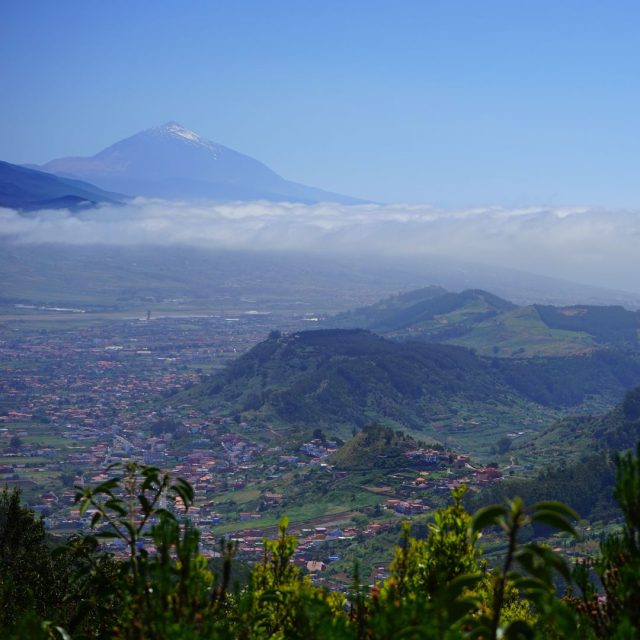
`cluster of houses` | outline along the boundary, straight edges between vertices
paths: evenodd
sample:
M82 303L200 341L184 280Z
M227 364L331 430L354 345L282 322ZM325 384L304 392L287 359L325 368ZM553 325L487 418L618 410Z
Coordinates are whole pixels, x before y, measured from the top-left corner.
M300 453L319 462L319 461L326 460L329 456L337 451L338 446L335 441L326 441L316 438L302 444L299 449Z
M399 514L406 515L412 515L425 513L429 508L422 499L400 500L402 499L389 499L384 503L384 507Z
M200 530L203 551L213 557L219 549L216 527L223 524L246 527L236 538L240 555L249 560L262 556L265 531L257 528L268 512L284 508L287 496L265 483L291 470L319 468L341 478L350 472L331 469L330 458L339 446L335 441L316 438L300 443L257 444L258 438L251 438L249 425L218 415L206 414L187 404L153 409L153 399L201 379L193 365L221 361L260 338L259 329L250 330L222 320L223 326L193 322L188 330L180 329L181 324L158 321L123 322L116 325L89 325L81 330L26 334L10 342L0 342L0 356L16 364L11 374L0 381L7 409L0 417L0 450L4 457L0 469L0 486L6 483L26 489L32 506L41 512L49 529L62 533L90 526L91 511L81 516L74 501L77 486L97 483L108 479L107 466L115 462L135 461L160 467L186 480L195 488L195 503L187 515ZM387 512L401 516L425 513L429 508L418 492L430 487L440 488L446 481L430 479L427 472L444 464L449 468L465 470L471 481L481 485L499 480L503 474L493 467L474 468L468 456L454 456L436 449L422 448L404 453L413 465L428 470L411 482L405 482L383 505ZM393 521L340 527L335 523L293 529L298 541L294 561L320 581L331 563L341 559L336 549L361 539L377 535L394 525ZM180 423L181 434L161 429L150 432L150 426L164 420ZM255 499L232 504L234 493L255 491ZM38 442L33 432L47 435L45 444ZM121 551L118 542L109 542L115 552Z

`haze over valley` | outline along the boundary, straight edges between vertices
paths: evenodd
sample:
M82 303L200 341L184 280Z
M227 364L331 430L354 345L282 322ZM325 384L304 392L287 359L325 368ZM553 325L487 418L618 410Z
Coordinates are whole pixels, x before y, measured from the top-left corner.
M635 306L640 291L635 274L640 267L636 243L639 232L637 211L587 207L477 207L452 210L417 204L375 204L288 183L257 161L220 146L173 122L138 133L90 158L70 158L52 161L37 169L53 172L62 180L87 180L98 186L89 194L85 183L84 201L71 190L79 183L67 183L67 190L27 195L35 187L34 176L40 179L50 174L34 173L29 183L21 173L22 192L15 193L16 169L5 163L0 188L6 206L22 202L32 213L27 217L15 209L0 209L0 240L17 245L58 244L124 246L152 245L161 247L188 246L223 250L313 254L316 261L343 260L365 264L379 262L402 269L414 278L406 289L418 281L459 288L470 287L498 288L500 292L523 300L531 288L531 300L544 302L542 288L549 288L550 299L563 288L562 283L534 283L535 277L560 279L578 285L571 301L622 301ZM57 200L63 208L33 212L38 203ZM610 293L592 291L589 299L588 286L610 289ZM69 212L64 198L76 198ZM565 284L561 295L571 296L570 287Z

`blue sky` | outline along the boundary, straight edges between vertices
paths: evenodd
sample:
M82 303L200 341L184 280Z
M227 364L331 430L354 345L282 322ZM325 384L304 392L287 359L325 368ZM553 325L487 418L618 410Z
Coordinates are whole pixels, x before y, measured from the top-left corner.
M211 139L258 158L289 179L356 196L388 202L422 202L445 206L492 205L596 205L614 207L640 207L640 2L580 0L438 1L319 0L183 1L23 0L0 2L0 160L40 163L64 155L87 155L138 131L173 119Z

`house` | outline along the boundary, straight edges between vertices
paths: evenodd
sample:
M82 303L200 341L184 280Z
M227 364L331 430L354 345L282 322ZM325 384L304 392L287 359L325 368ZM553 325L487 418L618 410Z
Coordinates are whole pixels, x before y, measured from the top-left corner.
M491 481L499 479L503 477L503 473L497 469L493 467L486 467L478 470L477 473L478 479L487 481Z
M240 511L239 516L240 521L246 521L248 520L261 518L261 514L257 512L241 512Z
M457 455L454 460L453 466L456 468L463 468L467 465L470 464L470 456L466 455Z
M319 572L323 571L326 567L325 563L320 561L308 561L306 565L306 569L311 573Z

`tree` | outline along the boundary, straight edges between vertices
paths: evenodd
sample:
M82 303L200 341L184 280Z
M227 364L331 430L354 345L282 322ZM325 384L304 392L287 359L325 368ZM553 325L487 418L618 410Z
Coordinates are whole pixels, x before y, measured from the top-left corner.
M471 518L462 505L462 500L466 491L466 485L452 490L453 505L435 512L433 522L428 525L429 534L425 540L410 537L409 524L405 524L402 545L396 550L396 554L391 566L393 583L402 595L413 594L417 597L432 598L449 582L461 575L475 573L479 570L479 557L475 542L476 536L469 536L468 531Z
M56 610L60 600L59 580L50 551L46 543L45 529L42 520L36 517L33 512L21 504L19 489L9 491L6 487L0 494L0 629L9 627L28 611L32 611L41 616L45 617Z
M509 451L512 445L512 439L506 436L500 438L497 444L497 453L504 454Z
M583 563L577 566L573 576L582 596L579 606L581 612L589 622L597 637L615 638L640 637L640 443L634 457L630 452L616 457L617 477L614 495L624 514L624 526L621 534L608 537L601 542L601 558ZM607 598L601 598L598 587L590 580L594 570ZM638 397L636 392L633 397L635 403Z
M296 541L282 520L277 540L265 540L263 560L254 566L245 589L229 590L234 544L222 541L219 576L199 551L199 531L175 515L191 506L194 494L189 484L153 468L132 463L114 467L116 475L105 482L77 493L81 513L92 513L90 534L69 541L52 562L41 521L20 504L18 491L0 493L0 636L11 640L67 638L61 626L73 637L118 640L241 640L388 640L401 637L434 640L547 638L577 640L640 638L640 446L636 457L627 454L618 458L616 496L625 517L622 534L602 540L602 558L570 569L563 558L546 546L529 539L533 524L541 524L573 537L576 513L558 501L542 501L528 508L520 497L485 507L472 516L463 508L464 486L452 491L452 504L435 512L424 539L413 538L408 522L391 567L391 577L369 591L356 577L348 598L319 588L293 563ZM503 551L492 570L487 568L477 542L486 531ZM99 548L99 540L119 539L127 552L119 561ZM57 572L59 554L75 572ZM577 588L580 595L559 596L563 585Z

